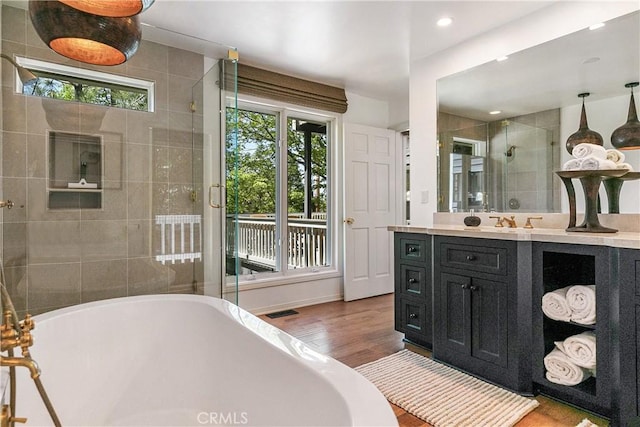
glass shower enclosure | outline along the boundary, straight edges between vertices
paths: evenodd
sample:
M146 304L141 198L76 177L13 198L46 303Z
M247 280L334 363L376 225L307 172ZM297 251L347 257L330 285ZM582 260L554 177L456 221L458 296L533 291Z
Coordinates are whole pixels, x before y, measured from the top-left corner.
M443 131L438 134L438 212L468 212L472 210L479 212L497 211L502 212L555 212L560 210L560 198L559 183L554 178L553 172L559 165L559 145L554 140L554 131L547 128L534 126L513 120L502 120L458 129Z
M193 119L194 157L193 179L196 184L196 207L201 210L204 234L203 243L203 253L205 258L203 274L204 294L224 298L238 305L238 281L239 261L237 255L237 244L238 202L236 197L237 191L230 191L237 187L237 167L236 163L237 137L237 60L228 58L218 60L193 87L193 102L192 107ZM234 51L230 50L229 56L234 57Z

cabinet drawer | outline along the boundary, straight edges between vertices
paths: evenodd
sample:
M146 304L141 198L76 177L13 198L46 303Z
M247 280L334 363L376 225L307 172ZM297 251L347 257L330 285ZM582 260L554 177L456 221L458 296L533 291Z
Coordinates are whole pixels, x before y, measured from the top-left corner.
M423 267L419 267L411 265L400 264L399 280L398 284L399 288L398 290L403 294L414 297L425 298L428 296L428 288L429 278L426 277L426 269Z
M430 327L431 322L427 317L427 306L423 303L413 300L401 298L398 308L400 312L398 318L400 324L398 330L404 331L406 333L415 333L430 339L430 334L427 328Z
M507 275L507 250L503 248L487 247L471 246L443 243L440 246L440 262L442 266L461 269L470 270L493 274L503 275Z
M413 261L424 263L426 263L427 259L427 253L428 249L426 240L401 237L398 240L398 248L400 260Z

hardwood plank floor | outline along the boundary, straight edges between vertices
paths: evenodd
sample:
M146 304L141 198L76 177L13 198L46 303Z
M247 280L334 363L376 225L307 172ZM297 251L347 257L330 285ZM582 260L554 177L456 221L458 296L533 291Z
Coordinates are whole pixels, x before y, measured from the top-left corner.
M263 314L262 319L306 343L318 352L328 355L351 367L355 367L391 354L405 348L430 357L429 351L402 341L404 335L394 330L393 294L349 302L339 301L298 308L298 314L272 319ZM518 423L516 427L573 427L586 418L600 426L608 426L607 421L585 412L543 396L535 396L540 405ZM391 405L401 427L425 427L430 425L392 404Z

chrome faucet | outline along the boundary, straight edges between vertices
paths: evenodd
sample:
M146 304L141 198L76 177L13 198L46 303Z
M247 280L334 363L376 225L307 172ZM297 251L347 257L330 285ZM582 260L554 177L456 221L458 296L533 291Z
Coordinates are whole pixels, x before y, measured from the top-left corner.
M507 223L509 228L517 228L517 225L515 219L515 215L514 217L513 215L509 217L511 218L503 217L502 220L503 221Z

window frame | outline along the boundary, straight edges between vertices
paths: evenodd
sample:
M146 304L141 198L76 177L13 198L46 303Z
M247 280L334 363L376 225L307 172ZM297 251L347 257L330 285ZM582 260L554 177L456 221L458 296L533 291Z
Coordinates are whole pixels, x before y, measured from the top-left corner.
M337 168L339 142L338 131L341 121L341 114L301 107L293 104L264 100L246 95L238 98L237 105L238 110L248 110L277 116L278 148L278 162L276 166L277 189L276 202L278 208L276 229L279 239L279 243L276 249L279 255L278 271L272 272L257 272L247 275L238 275L238 286L242 289L249 289L339 277L341 261L339 257L340 252L338 247L339 229L337 221L339 206L339 201ZM302 119L317 122L326 122L327 128L327 257L330 261L327 266L319 266L291 269L282 267L282 263L286 267L286 260L288 256L288 248L286 242L286 226L288 219L288 201L286 196L287 174L287 157L286 142L282 139L287 137L286 131L288 118Z
M111 85L116 85L145 91L147 95L147 110L133 110L125 109L128 111L151 112L155 112L155 82L146 80L123 76L94 70L78 68L40 60L16 56L15 61L21 66L29 70L55 74L60 76L78 79L89 80L98 84L103 83ZM16 93L23 94L23 83L15 72L16 85ZM101 104L82 103L89 105L99 105ZM50 99L44 96L43 98Z

